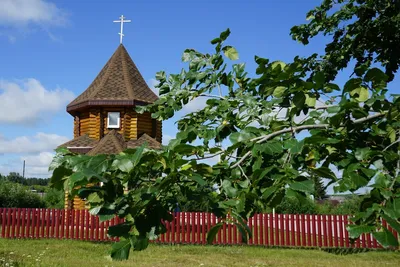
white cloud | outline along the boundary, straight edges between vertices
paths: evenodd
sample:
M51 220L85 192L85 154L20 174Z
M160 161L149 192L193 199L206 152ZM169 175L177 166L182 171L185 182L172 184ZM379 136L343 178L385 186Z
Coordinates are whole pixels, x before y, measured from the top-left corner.
M53 3L46 0L0 0L0 24L8 26L24 25L29 24L35 24L45 26L58 26L65 25L67 21L67 17L65 11L59 8Z
M206 97L197 97L197 98L189 102L183 107L183 111L186 113L195 112L201 110L206 107L206 103L207 99Z
M17 83L4 80L0 80L0 123L25 123L37 120L45 113L46 117L49 113L56 112L65 108L66 104L74 98L74 95L71 91L63 89L47 90L37 79L30 78Z
M47 178L51 176L51 172L48 171L48 168L53 158L54 154L49 152L43 152L36 154L27 156L15 157L10 158L7 160L0 162L0 173L7 176L11 172L16 172L22 175L23 171L23 160L25 160L25 177L29 178L33 177L42 178Z
M26 177L48 177L52 174L48 171L48 168L54 156L54 153L46 152L41 152L41 153L34 155L25 156L21 157L21 163L24 159L25 161Z
M162 144L164 145L168 145L168 144L170 141L171 140L175 138L176 137L167 134L163 134L162 139Z
M36 136L31 137L27 136L23 136L17 137L13 139L7 139L1 136L0 137L0 154L5 153L39 153L47 151L52 151L59 145L68 141L69 138L55 134L48 134L40 132L35 135ZM49 154L45 154L41 156L43 157Z

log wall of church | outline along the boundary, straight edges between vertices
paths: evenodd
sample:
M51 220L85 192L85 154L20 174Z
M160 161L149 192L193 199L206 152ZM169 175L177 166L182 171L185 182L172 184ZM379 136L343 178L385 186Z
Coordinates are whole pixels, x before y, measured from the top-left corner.
M129 108L98 108L82 112L75 116L74 121L74 137L77 137L86 134L91 138L99 140L105 136L112 129L107 127L107 122L108 112L120 112L120 128L116 130L127 140L136 140L144 133L155 138L157 141L162 142L162 122L153 120L150 113L139 114Z

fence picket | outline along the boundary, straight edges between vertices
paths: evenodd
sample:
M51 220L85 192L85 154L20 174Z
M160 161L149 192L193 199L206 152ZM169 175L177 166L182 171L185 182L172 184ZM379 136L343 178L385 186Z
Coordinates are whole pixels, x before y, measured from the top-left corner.
M279 218L280 226L279 231L280 229L280 244L281 246L285 246L285 238L284 233L285 235L284 228L284 214L279 214Z

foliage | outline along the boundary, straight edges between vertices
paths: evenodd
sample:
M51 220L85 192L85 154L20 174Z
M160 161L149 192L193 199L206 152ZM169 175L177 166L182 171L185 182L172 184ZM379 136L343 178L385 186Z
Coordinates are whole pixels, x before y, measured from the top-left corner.
M64 207L64 191L60 190L57 190L53 188L49 188L46 192L44 197L44 201L46 205L47 208L63 209Z
M21 208L42 208L46 206L44 202L39 195L36 194L29 191L23 186L19 184L6 181L0 181L0 207L5 207L12 208L10 207Z
M283 199L283 200L276 208L276 213L287 214L316 214L317 205L311 199L307 199L303 202L299 202L297 198L289 197L287 197Z
M14 172L10 172L9 175L5 176L1 176L0 174L0 180L6 180L24 185L35 187L36 186L47 186L49 182L50 179L38 178L26 178L22 177L19 173Z
M178 193L177 202L180 211L187 212L197 211L206 212L211 212L211 207L213 203L215 203L217 197L215 192L214 192L213 188L205 187L200 187L191 192L186 192L192 188L181 188L183 193L179 194Z
M332 41L326 45L325 50L326 54L319 59L315 55L310 58L310 69L313 70L323 71L327 80L333 80L337 74L339 70L345 68L354 59L356 60L355 73L358 76L362 76L370 67L376 63L383 66L390 80L394 79L394 75L399 68L400 60L399 45L400 47L400 18L398 15L400 12L400 2L391 0L378 0L374 1L356 0L323 0L321 5L308 12L307 17L310 23L293 27L291 33L293 38L304 44L308 44L310 39L319 34L332 37Z
M314 176L313 179L315 187L314 198L320 200L324 199L328 196L326 196L326 191L325 187L321 178L317 176Z
M126 219L124 224L110 228L110 235L122 237L120 242L113 245L111 256L117 260L126 259L131 249L142 250L148 246L148 241L165 231L162 220L172 220L171 211L175 208L177 198L183 194L190 199L199 188L217 186L219 193L210 192L209 205L212 212L223 219L231 215L245 242L251 234L244 220L258 211L277 206L286 197L296 198L304 204L310 194L315 194L314 177L326 178L333 185L336 192L354 192L369 185L372 193L363 200L353 219L355 223L347 228L351 237L358 238L363 232L371 232L383 246L398 246L398 242L380 222L382 217L395 229L400 231L400 194L398 190L400 182L400 96L388 94L387 86L388 76L378 68L367 68L362 72L357 72L358 77L349 79L343 87L331 83L331 71L310 66L308 59L296 57L291 63L275 62L256 56L255 61L258 65L255 75L249 76L243 63L233 64L224 60L236 60L239 54L232 46L224 44L231 31L227 30L211 41L216 52L208 55L192 49L185 50L182 59L188 66L177 74L156 73L160 97L153 105L136 107L138 112L150 112L155 119L162 120L171 118L189 102L199 98L207 98L205 108L188 114L177 121L179 133L164 149L157 151L147 149L143 146L117 155L100 155L92 157L74 154L60 148L50 167L54 172L50 182L58 189L66 188L72 194L88 199L91 206L91 213L106 219L115 214ZM219 162L211 167L203 160L219 156ZM342 174L339 179L331 169L334 165ZM208 240L212 241L217 228L212 228ZM365 50L364 45L353 42L361 50ZM103 186L87 186L101 182ZM339 64L335 71L339 71L344 66ZM124 188L129 188L128 193L124 193ZM300 132L308 132L305 137Z

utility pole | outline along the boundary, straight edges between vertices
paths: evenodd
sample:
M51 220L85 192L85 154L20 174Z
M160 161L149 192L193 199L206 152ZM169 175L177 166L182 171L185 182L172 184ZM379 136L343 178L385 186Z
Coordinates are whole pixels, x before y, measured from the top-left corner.
M25 160L23 160L23 178L25 178Z

